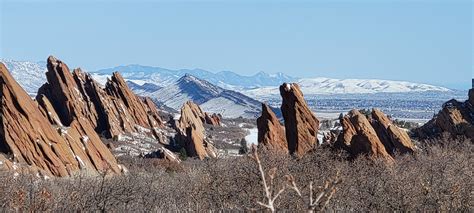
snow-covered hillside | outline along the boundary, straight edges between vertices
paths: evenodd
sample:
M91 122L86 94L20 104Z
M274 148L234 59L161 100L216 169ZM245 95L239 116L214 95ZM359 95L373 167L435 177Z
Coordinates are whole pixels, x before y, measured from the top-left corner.
M24 61L17 61L4 59L0 59L0 62L5 64L8 69L17 82L31 95L34 96L41 85L43 85L47 81L45 73L47 70L45 63L30 62Z
M446 88L432 85L415 83L400 81L381 80L369 79L341 79L319 78L309 78L305 79L301 79L297 81L305 95L330 94L362 94L385 93L396 93L419 92L434 92L432 91L441 92L448 92L452 90ZM278 87L275 86L271 87L264 87L241 91L245 94L254 98L266 98L280 95Z
M214 113L219 113L226 117L240 117L253 118L259 115L261 110L261 102L234 91L224 89L214 85L209 82L187 74L173 84L162 88L153 93L143 94L151 97L160 104L174 109L178 111L187 100L191 100L196 103L199 104L204 111Z

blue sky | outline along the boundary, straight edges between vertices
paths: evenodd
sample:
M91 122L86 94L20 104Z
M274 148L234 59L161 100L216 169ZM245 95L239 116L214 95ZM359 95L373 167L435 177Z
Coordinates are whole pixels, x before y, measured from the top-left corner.
M294 1L264 0L246 1L76 1L0 0L1 17L0 36L0 57L9 59L39 61L52 54L66 62L72 67L80 66L88 70L93 70L127 64L149 65L175 69L184 68L201 68L216 72L227 69L247 76L260 71L271 72L281 72L300 77L371 78L414 81L459 88L469 88L473 71L473 4L471 0L385 0L340 1L336 0Z

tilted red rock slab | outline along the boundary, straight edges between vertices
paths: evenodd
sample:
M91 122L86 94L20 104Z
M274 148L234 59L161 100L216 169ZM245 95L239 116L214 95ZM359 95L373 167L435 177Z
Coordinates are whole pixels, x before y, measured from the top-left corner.
M181 109L181 116L178 122L177 127L178 132L177 137L178 141L184 142L184 145L187 152L188 156L193 157L198 157L202 159L209 157L217 158L217 151L205 138L205 130L203 122L204 114L201 108L197 105L191 101L187 101Z
M26 168L32 171L41 171L42 174L56 176L66 176L71 175L81 170L86 170L93 173L110 171L108 172L119 173L120 169L115 159L110 152L100 140L92 128L83 128L89 126L89 123L74 119L69 121L70 127L53 127L48 119L40 109L38 104L32 100L13 78L3 64L0 64L0 75L2 109L1 124L0 134L1 132L0 152L9 157L8 161L16 163L17 167ZM72 112L67 110L62 112L68 114ZM87 137L87 145L83 142Z
M319 121L315 116L308 106L298 85L294 83L290 84L286 83L280 86L280 93L282 97L282 101L281 110L283 115L285 127L286 137L290 154L294 154L301 156L314 148L318 145L318 140L317 136L319 129Z
M389 161L393 161L393 159L387 151L385 147L372 126L366 116L361 113L357 110L352 110L346 115L340 121L343 128L343 132L339 136L338 140L335 142L335 146L347 150L353 156L357 156L362 154L367 155L373 159L380 158L385 159Z
M258 139L258 143L261 148L279 152L288 153L288 145L286 139L285 131L283 127L278 119L275 114L269 106L263 103L262 104L262 112L261 116L257 119Z

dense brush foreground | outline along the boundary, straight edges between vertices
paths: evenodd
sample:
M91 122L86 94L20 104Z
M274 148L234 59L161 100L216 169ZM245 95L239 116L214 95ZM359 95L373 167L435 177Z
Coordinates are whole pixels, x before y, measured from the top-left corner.
M287 187L275 200L274 205L276 211L304 211L309 209L310 183L313 182L313 200L322 195L320 201L314 206L314 210L357 211L443 211L468 212L473 211L473 144L468 141L455 141L444 139L422 146L420 151L412 155L403 155L395 156L396 163L389 165L362 157L350 161L341 153L336 153L327 148L322 148L308 154L301 159L269 153L260 153L259 157L266 175L266 183L275 195L282 188ZM0 185L0 211L56 211L60 212L83 211L158 211L190 211L235 210L245 211L266 209L257 202L268 203L256 160L250 157L236 157L224 159L212 159L204 161L189 160L180 165L167 163L163 160L134 158L120 159L129 169L129 173L125 175L90 177L79 175L75 177L44 180L36 177L18 176L11 173L2 173ZM291 187L296 187L300 190L301 196Z

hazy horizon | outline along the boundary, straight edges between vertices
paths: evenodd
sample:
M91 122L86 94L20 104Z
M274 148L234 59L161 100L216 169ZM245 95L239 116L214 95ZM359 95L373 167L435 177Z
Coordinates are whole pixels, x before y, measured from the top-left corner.
M201 69L213 72L231 71L247 77L259 72L274 73L281 72L294 77L323 77L343 79L378 79L406 81L438 85L456 89L470 89L473 72L472 14L473 4L470 0L440 1L361 1L356 3L349 1L197 1L67 1L19 1L1 0L0 58L24 61L43 61L52 54L66 62L71 67L81 67L91 71L129 64L137 64L175 70L180 69Z

